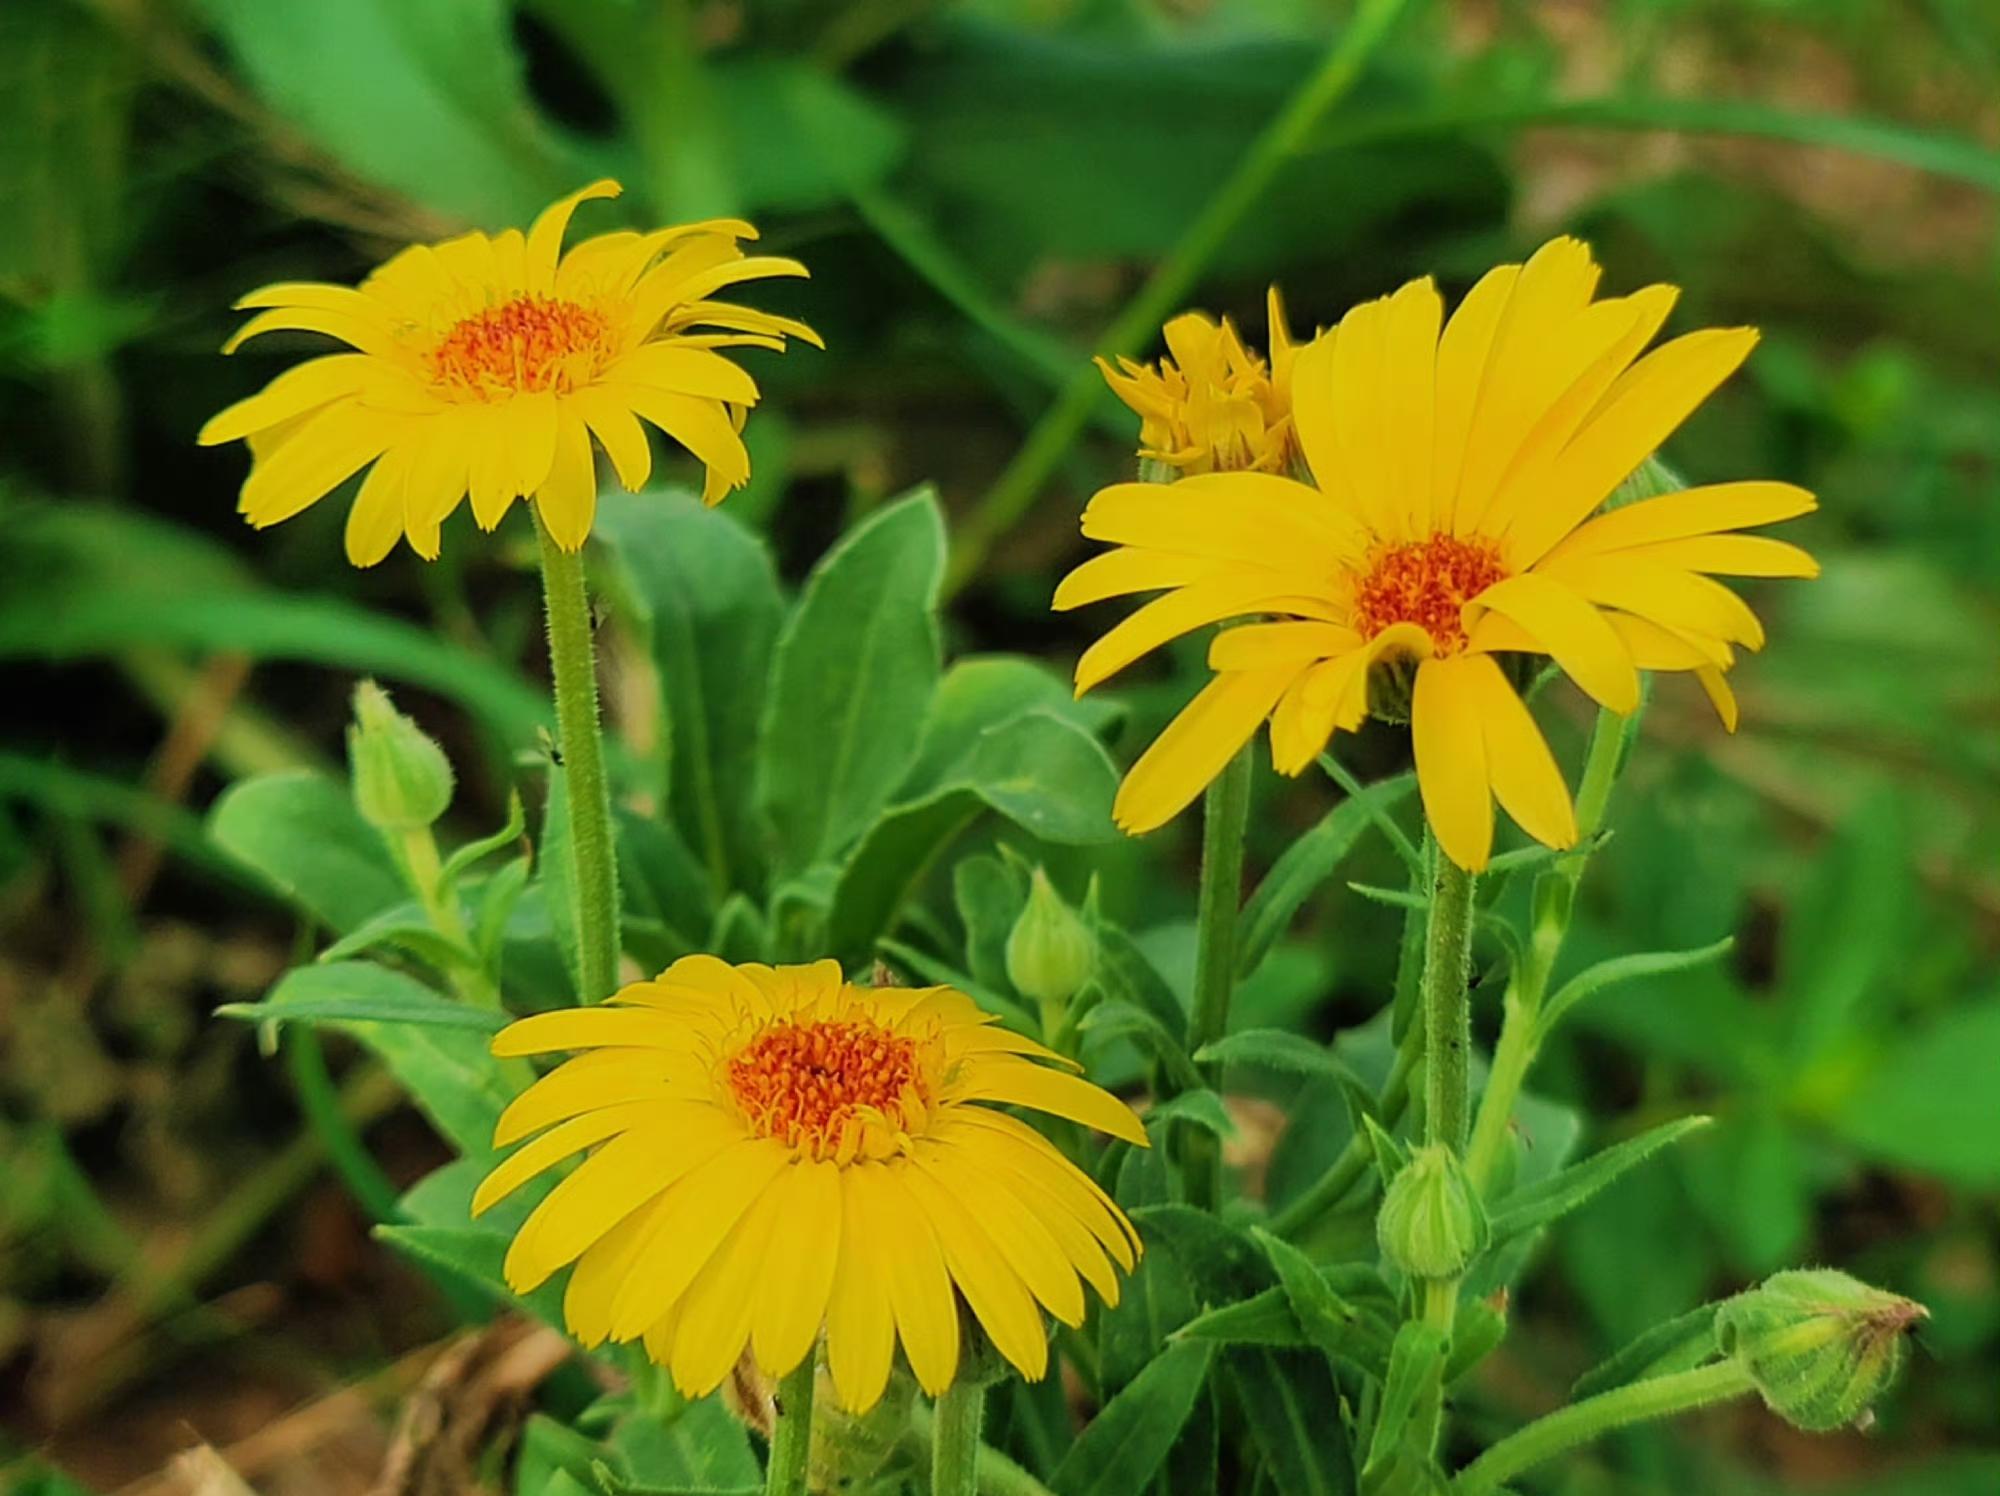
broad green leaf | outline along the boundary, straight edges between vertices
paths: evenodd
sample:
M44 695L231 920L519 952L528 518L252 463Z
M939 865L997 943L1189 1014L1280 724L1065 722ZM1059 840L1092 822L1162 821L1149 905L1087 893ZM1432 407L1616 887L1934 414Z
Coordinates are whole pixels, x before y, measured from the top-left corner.
M714 916L714 893L709 878L672 825L615 808L620 875L619 884L628 916L658 922L679 946L674 956L697 950Z
M897 911L934 857L985 806L1044 840L1063 843L1101 841L1115 834L1109 812L1118 777L1101 744L1080 729L1047 711L1038 709L979 733L922 799L897 805L870 828L841 871L829 923L831 947L835 952L860 954L892 926Z
M1227 1351L1223 1361L1255 1445L1277 1489L1287 1496L1355 1496L1354 1469L1340 1391L1324 1358L1315 1353L1245 1347Z
M1149 1108L1143 1116L1148 1127L1178 1121L1202 1128L1221 1140L1228 1141L1237 1137L1237 1129L1220 1096L1212 1089L1199 1088L1186 1090Z
M1167 1203L1138 1208L1129 1212L1149 1242L1172 1253L1185 1270L1197 1303L1204 1306L1233 1301L1262 1290L1273 1281L1273 1271L1264 1252L1246 1232L1209 1213L1181 1204Z
M1491 1247L1496 1249L1510 1239L1542 1227L1577 1208L1619 1176L1677 1140L1711 1124L1712 1118L1692 1115L1664 1123L1606 1149L1546 1179L1515 1191L1490 1212Z
M1544 1005L1535 1023L1533 1043L1539 1047L1571 1009L1606 989L1626 981L1692 969L1720 959L1733 950L1734 937L1727 937L1710 945L1685 951L1639 953L1600 961L1564 983Z
M1339 1297L1316 1266L1297 1248L1261 1228L1253 1231L1279 1277L1279 1287L1306 1342L1330 1358L1344 1360L1368 1368L1379 1367L1379 1348L1359 1309Z
M514 1471L515 1496L548 1496L558 1475L566 1475L590 1488L592 1465L606 1463L614 1457L601 1443L544 1414L532 1413L521 1430Z
M1940 1016L1894 1043L1859 1083L1827 1109L1826 1122L1851 1145L1880 1161L1933 1173L1971 1187L1988 1187L2000 1180L2000 1083L2000 1001L1989 999Z
M1885 790L1850 817L1833 845L1811 863L1812 873L1787 912L1780 962L1792 1065L1808 1066L1888 1007L1914 926L1913 882L1904 871L1911 859L1910 839L1897 796Z
M1404 774L1368 787L1361 797L1345 799L1281 854L1244 907L1239 926L1237 968L1242 975L1255 971L1307 899L1329 878L1374 819L1406 797L1414 783L1414 774Z
M1207 1376L1216 1348L1198 1341L1170 1345L1096 1414L1051 1476L1050 1485L1059 1496L1125 1496L1142 1489L1161 1465L1188 1419Z
M445 936L433 926L419 903L408 899L365 920L320 953L317 959L323 962L345 960L385 945L415 955L442 972L476 961L475 952Z
M1098 1324L1101 1390L1108 1395L1120 1389L1158 1356L1171 1333L1195 1315L1196 1305L1184 1270L1172 1252L1148 1250L1124 1283L1119 1304L1102 1312ZM1113 1195L1126 1210L1168 1201L1172 1187L1159 1149L1128 1151L1120 1167Z
M623 1458L635 1483L644 1488L727 1491L746 1486L761 1490L759 1466L743 1426L723 1405L719 1395L685 1404L668 1422L648 1413L636 1413L621 1420L608 1442Z
M509 8L499 0L291 0L276 6L257 0L204 0L204 8L241 70L265 101L353 172L454 218L490 229L525 223L546 202L587 180L565 157L531 102L513 41Z
M511 1238L505 1233L471 1226L461 1227L387 1225L375 1227L373 1235L425 1263L443 1269L501 1303L519 1306L557 1329L563 1328L562 1301L566 1278L558 1276L526 1295L516 1295L506 1284L502 1268Z
M977 983L990 990L1012 992L1006 973L1004 948L1011 929L1025 907L1029 885L1027 875L1014 865L990 854L980 854L962 859L953 870L954 904L967 933L966 969Z
M650 641L668 760L668 818L712 881L715 894L758 885L768 853L765 834L752 803L758 733L772 657L783 616L783 599L765 543L721 509L709 509L689 494L667 491L603 496L593 532L607 543L621 599L635 612ZM669 917L669 923L685 930L696 921Z
M304 983L292 983L281 998L275 995L261 1002L222 1004L213 1011L218 1015L258 1024L306 1023L310 1025L367 1022L465 1029L488 1034L497 1033L509 1020L508 1015L440 996L422 986L367 963L339 963L329 992L319 993L298 990ZM404 985L383 984L375 979L374 972L384 972ZM313 968L301 968L295 977Z
M1119 714L1118 709L1092 698L1077 700L1067 684L1041 664L1015 655L975 655L955 661L944 673L932 697L917 755L898 798L912 800L957 778L981 738L992 729L1034 712L1047 712L1092 735L1102 732Z
M938 594L945 556L942 520L934 497L924 491L878 511L849 534L817 565L777 642L759 736L757 794L777 834L782 867L793 870L837 857L889 802L914 757L918 738L911 725L922 721L939 674Z
M288 771L240 781L224 792L209 814L209 834L216 843L298 907L338 933L355 930L373 916L402 902L408 894L379 833L355 811L346 784L309 771Z
M1150 1012L1135 1003L1119 999L1110 999L1099 1003L1090 1009L1077 1026L1080 1033L1100 1038L1114 1036L1132 1038L1164 1066L1176 1089L1200 1088L1203 1084L1201 1075L1187 1055L1178 1035L1170 1031Z
M463 1155L482 1158L491 1154L494 1126L513 1093L488 1048L488 1026L412 1023L400 1016L394 1019L319 1018L343 1029L384 1060L418 1106ZM296 968L281 979L258 1006L260 1018L282 1022L281 1009L291 1003L367 1002L388 1013L435 1012L436 994L411 978L372 963L344 962Z

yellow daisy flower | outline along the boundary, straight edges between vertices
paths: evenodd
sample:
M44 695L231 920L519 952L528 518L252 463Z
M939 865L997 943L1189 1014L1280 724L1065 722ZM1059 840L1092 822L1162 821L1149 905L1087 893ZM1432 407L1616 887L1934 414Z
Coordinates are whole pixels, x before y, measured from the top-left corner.
M496 1147L538 1134L489 1174L473 1201L476 1214L566 1157L596 1149L527 1216L505 1260L508 1283L524 1293L574 1262L563 1306L568 1325L585 1345L637 1339L689 1397L713 1391L749 1346L761 1371L775 1379L798 1367L824 1326L830 1371L841 1402L859 1413L882 1396L898 1338L918 1382L934 1396L952 1381L960 1356L960 1294L998 1351L1028 1378L1042 1377L1049 1358L1042 1308L1071 1326L1084 1319L1086 1281L1108 1305L1118 1301L1116 1267L1131 1271L1141 1248L1135 1231L1110 1198L1038 1133L995 1105L1015 1105L1063 1116L1145 1147L1144 1129L1125 1104L1081 1078L1058 1054L1005 1029L952 988L866 990L844 982L836 962L773 968L692 955L601 1005L527 1017L495 1037L497 1056L586 1049L533 1084L501 1116Z
M527 232L478 233L403 250L356 288L288 282L253 291L236 304L259 312L224 347L279 329L326 334L355 349L311 360L210 420L198 437L203 446L247 438L254 460L238 508L258 528L287 520L366 467L346 528L346 553L357 566L375 565L404 536L421 556L436 558L441 523L469 493L476 523L490 531L517 498L531 498L557 544L574 552L591 530L597 491L593 438L628 491L644 485L652 453L641 420L657 426L705 464L707 503L748 481L750 463L739 433L758 388L719 348L749 345L782 350L787 335L820 344L803 323L710 298L732 283L807 272L793 259L745 256L737 241L757 237L748 223L720 219L644 233L610 232L561 250L569 220L580 202L619 195L619 185L606 179L548 207Z
M1736 646L1761 647L1759 620L1716 576L1814 576L1817 563L1795 545L1728 532L1809 512L1813 495L1783 482L1707 485L1598 513L1605 500L1750 353L1753 329L1698 330L1644 354L1678 294L1666 285L1596 301L1597 269L1586 246L1566 237L1480 279L1446 325L1438 292L1427 278L1356 309L1297 356L1292 416L1312 482L1243 471L1105 488L1085 509L1083 533L1119 548L1081 564L1057 589L1056 608L1169 588L1106 634L1078 662L1076 688L1084 692L1161 644L1207 623L1256 616L1219 633L1208 655L1215 677L1131 769L1114 806L1120 825L1136 835L1184 809L1268 717L1275 768L1297 775L1339 730L1356 730L1368 713L1375 666L1414 668L1408 708L1423 805L1441 846L1458 865L1477 870L1490 858L1493 798L1533 837L1559 848L1576 839L1572 799L1544 739L1495 656L1509 651L1548 655L1602 706L1624 714L1638 704L1638 669L1694 671L1733 730L1736 710L1724 679Z
M1285 472L1297 456L1291 417L1291 376L1298 350L1290 338L1279 294L1275 286L1268 292L1271 362L1246 345L1227 318L1218 323L1201 313L1188 312L1167 323L1162 333L1170 354L1153 367L1122 357L1116 369L1101 357L1095 361L1113 392L1142 418L1140 455L1188 474L1243 470Z

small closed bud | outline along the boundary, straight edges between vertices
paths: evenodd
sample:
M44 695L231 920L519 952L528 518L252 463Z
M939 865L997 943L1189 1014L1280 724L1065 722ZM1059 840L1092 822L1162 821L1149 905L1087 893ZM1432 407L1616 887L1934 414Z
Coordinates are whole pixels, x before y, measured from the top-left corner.
M353 799L363 818L382 831L396 832L425 829L442 817L453 796L453 773L443 750L407 716L397 711L387 693L371 680L363 680L354 693L354 720L347 732Z
M1004 950L1008 978L1016 990L1048 1010L1067 1004L1092 976L1096 961L1096 940L1086 922L1062 898L1040 867L1033 871L1028 901L1010 933Z
M1489 1227L1483 1206L1452 1149L1436 1144L1418 1147L1388 1186L1377 1219L1378 1242L1389 1264L1419 1280L1458 1277L1488 1242Z
M1770 1409L1800 1429L1820 1433L1867 1420L1872 1402L1895 1378L1906 1354L1906 1333L1929 1313L1916 1301L1876 1289L1836 1269L1786 1270L1724 1303L1715 1314L1718 1347L1749 1373Z

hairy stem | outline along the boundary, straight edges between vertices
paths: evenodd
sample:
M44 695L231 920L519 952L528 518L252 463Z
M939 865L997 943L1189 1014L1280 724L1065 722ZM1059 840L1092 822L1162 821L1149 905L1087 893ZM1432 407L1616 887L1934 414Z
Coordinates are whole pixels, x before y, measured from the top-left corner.
M807 1496L816 1369L816 1355L809 1351L796 1368L782 1379L776 1393L776 1418L769 1454L766 1485L767 1496Z
M974 1496L979 1491L980 1439L985 1387L959 1378L936 1399L932 1443L932 1496Z
M1203 847L1198 914L1198 937L1194 991L1187 1038L1190 1055L1225 1036L1235 978L1237 932L1252 770L1251 747L1242 748L1208 789L1204 802ZM1199 1206L1212 1207L1219 1197L1220 1152L1216 1139L1198 1128L1188 1140L1186 1156L1188 1197Z

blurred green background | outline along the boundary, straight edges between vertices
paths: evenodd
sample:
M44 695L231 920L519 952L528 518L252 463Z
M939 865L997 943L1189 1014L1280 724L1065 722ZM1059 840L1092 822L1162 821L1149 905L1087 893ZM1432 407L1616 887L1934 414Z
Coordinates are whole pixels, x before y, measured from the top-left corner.
M243 455L191 445L204 416L264 382L305 343L218 358L236 295L274 279L352 280L404 241L514 223L599 174L629 189L588 228L742 212L815 277L757 298L820 327L829 351L747 356L769 397L750 423L758 476L730 512L765 530L793 582L855 516L922 481L937 485L960 546L951 646L1038 654L1064 672L1100 620L1046 612L1085 495L1127 470L1132 421L1105 396L1011 495L1000 475L1155 266L1181 252L1197 303L1262 336L1264 285L1280 281L1301 328L1428 271L1453 291L1560 230L1592 240L1614 291L1662 278L1686 288L1674 326L1754 322L1762 349L1669 449L1691 479L1779 476L1814 487L1824 509L1796 531L1825 561L1823 580L1759 592L1773 644L1738 670L1745 727L1726 738L1690 686L1664 684L1595 864L1574 957L1738 938L1732 962L1592 1006L1537 1077L1612 1137L1697 1107L1723 1123L1567 1221L1516 1304L1517 1333L1478 1381L1475 1407L1497 1432L1556 1402L1574 1373L1645 1326L1785 1264L1833 1262L1933 1307L1912 1371L1872 1432L1809 1440L1749 1406L1579 1457L1535 1489L1581 1493L1831 1491L1899 1496L1989 1496L2000 1489L2000 250L2000 10L1986 0L1411 0L1346 96L1213 249L1187 259L1184 237L1351 17L1340 0L9 0L0 18L0 620L0 1489L226 1489L152 1474L198 1435L263 1491L367 1490L419 1349L448 1327L426 1285L378 1250L299 1125L282 1071L209 1010L257 994L299 950L296 924L203 837L200 815L233 777L286 764L335 765L354 676L387 680L461 764L463 825L488 830L545 709L531 540L518 515L490 542L454 519L436 566L399 554L366 574L338 563L342 502L256 535L233 515ZM1380 1004L1394 925L1337 883L1252 982L1251 1017L1331 1034ZM1093 860L1110 906L1170 963L1191 940L1193 842L1186 823ZM1191 689L1193 654L1122 688L1127 759ZM1324 810L1327 788L1265 777L1255 863ZM444 1156L415 1117L389 1109L369 1139L403 1179ZM1573 775L1585 722L1579 697L1551 692L1542 712ZM1372 729L1345 751L1366 778L1398 769L1402 740ZM615 716L622 642L608 631Z

